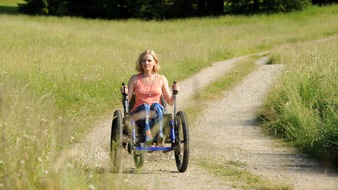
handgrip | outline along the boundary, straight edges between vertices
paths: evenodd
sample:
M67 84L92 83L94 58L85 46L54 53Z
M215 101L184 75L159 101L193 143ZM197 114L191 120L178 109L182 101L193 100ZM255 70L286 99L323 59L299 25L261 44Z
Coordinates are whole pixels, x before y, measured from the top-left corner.
M125 91L125 84L126 83L122 82L123 92L124 95L128 95L127 94Z
M125 91L125 84L126 83L122 82L123 94L122 92L123 96L123 101L124 113L125 115L129 113L129 106L128 99L128 95Z
M177 90L173 90L173 94L176 94L174 95L178 94L178 91ZM173 84L176 84L176 81L174 81Z
M174 98L174 115L176 115L176 96L178 93L178 91L177 90L173 90ZM174 81L173 84L176 85L176 81Z

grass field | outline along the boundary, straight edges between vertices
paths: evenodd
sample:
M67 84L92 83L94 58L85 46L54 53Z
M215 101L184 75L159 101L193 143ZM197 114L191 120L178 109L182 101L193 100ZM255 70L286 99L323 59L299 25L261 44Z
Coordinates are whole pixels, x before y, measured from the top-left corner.
M312 7L305 11L290 14L264 15L248 17L242 16L233 16L165 21L161 22L132 20L120 21L96 20L87 20L79 18L33 17L5 12L7 8L14 7L18 1L9 0L0 2L0 110L1 146L4 150L0 152L0 184L2 188L29 189L50 189L54 187L58 189L84 189L92 186L98 189L114 186L114 181L109 174L97 175L96 171L88 171L70 160L65 161L61 170L54 171L54 164L62 152L81 139L101 117L110 115L113 108L120 106L120 94L118 90L122 81L126 82L131 74L135 73L134 64L139 53L145 49L152 48L158 54L162 68L161 73L166 75L170 82L183 80L198 71L216 61L276 48L276 60L281 60L288 53L278 51L279 47L289 49L302 42L324 38L338 34L338 6L326 7ZM307 46L296 46L305 51ZM331 45L336 49L337 43Z

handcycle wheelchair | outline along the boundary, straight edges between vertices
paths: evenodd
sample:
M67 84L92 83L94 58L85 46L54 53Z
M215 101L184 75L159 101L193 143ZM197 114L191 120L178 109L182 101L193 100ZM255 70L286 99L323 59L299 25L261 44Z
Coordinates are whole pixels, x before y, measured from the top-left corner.
M112 168L115 173L121 172L122 152L126 148L129 154L133 155L135 168L138 169L143 168L145 152L150 151L163 151L164 153L174 151L176 165L179 172L184 172L187 170L189 158L189 132L188 123L185 112L181 111L176 112L176 96L178 92L174 90L174 113L165 113L163 119L163 128L164 138L162 146L148 146L144 141L144 133L142 128L138 126L136 121L134 121L129 112L129 106L131 108L135 97L133 96L129 105L128 100L128 94L122 92L123 107L124 111L123 113L119 110L115 110L114 113L112 122L110 144L110 153ZM166 104L163 97L161 97L161 103L166 111ZM123 82L121 86L125 86Z

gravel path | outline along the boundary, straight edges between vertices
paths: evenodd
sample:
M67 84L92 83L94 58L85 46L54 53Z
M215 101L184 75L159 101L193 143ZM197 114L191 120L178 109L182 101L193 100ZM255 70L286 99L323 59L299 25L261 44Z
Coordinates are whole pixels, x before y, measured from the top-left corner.
M171 152L166 154L158 152L145 154L145 163L142 170L135 170L133 164L133 157L125 152L123 158L123 174L111 174L119 180L116 189L122 189L127 187L141 189L184 189L188 190L205 189L234 189L230 181L212 175L198 165L199 160L206 159L215 163L224 163L228 161L237 161L246 164L247 169L255 175L287 184L296 189L338 189L338 175L332 171L322 168L315 162L308 159L303 155L298 153L290 147L283 146L281 142L263 134L261 130L256 124L256 114L259 109L266 94L273 81L282 71L282 65L264 65L268 58L263 56L257 63L260 68L252 73L240 84L216 100L208 103L198 119L189 125L190 131L190 145L191 149L188 170L184 173L177 173L174 156ZM85 165L93 166L106 171L110 162L108 158L111 118L101 121L95 129L86 137L84 141L76 145L70 153ZM224 75L237 61L245 57L238 57L227 61L219 62L184 81L180 82L181 91L177 98L178 111L190 106L187 102L202 88L220 76ZM264 52L259 55L267 54Z

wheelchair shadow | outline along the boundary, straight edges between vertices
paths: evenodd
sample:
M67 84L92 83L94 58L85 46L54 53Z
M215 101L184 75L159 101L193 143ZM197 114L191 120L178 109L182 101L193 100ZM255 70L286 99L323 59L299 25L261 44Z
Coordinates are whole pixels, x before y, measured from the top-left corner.
M140 169L131 168L127 169L123 169L122 174L136 174L134 175L142 174L142 175L146 174L150 175L157 174L165 174L180 173L177 171L172 171L160 169L158 170L152 170Z
M123 168L121 172L122 173L116 173L111 170L111 169L104 167L96 167L94 168L86 168L85 171L88 172L93 172L93 171L98 174L103 174L107 173L116 174L133 174L138 175L142 174L143 175L147 174L149 175L158 174L168 174L179 173L178 171L172 170L166 170L162 169L154 170L141 169L131 168Z

